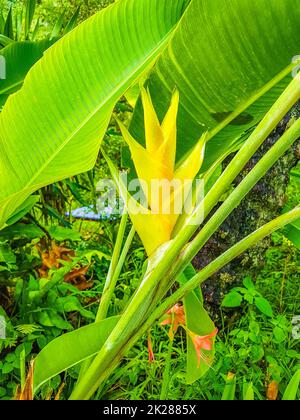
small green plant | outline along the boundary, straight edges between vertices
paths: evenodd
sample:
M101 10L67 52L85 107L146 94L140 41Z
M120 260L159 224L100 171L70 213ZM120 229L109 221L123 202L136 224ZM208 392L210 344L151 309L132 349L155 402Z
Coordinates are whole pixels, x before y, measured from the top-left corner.
M250 277L245 277L243 281L244 287L235 287L227 294L223 300L222 305L223 307L228 308L240 307L243 302L247 302L250 306L254 305L261 312L268 317L273 318L273 311L271 306L268 300L263 297L256 289L254 283Z

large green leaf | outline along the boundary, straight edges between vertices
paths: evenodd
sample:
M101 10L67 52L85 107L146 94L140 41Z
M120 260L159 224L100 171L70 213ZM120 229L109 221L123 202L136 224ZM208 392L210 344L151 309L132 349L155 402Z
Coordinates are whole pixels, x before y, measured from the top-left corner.
M6 100L8 95L15 92L21 88L26 75L30 69L42 56L44 51L52 45L54 41L44 40L43 41L33 42L14 42L9 44L8 46L1 50L1 56L5 57L6 65L6 79L0 79L0 106L2 106Z
M93 168L98 152L100 143L109 122L114 105L119 98L153 62L169 40L173 29L183 13L187 0L121 0L96 14L60 40L45 53L43 58L31 69L26 78L22 89L14 95L10 96L0 116L0 229L12 213L33 191L53 182Z
M298 220L293 223L289 225L287 225L283 231L284 235L299 249L300 249L300 220Z
M115 316L96 323L94 323L65 334L55 339L43 348L36 358L34 366L34 389L36 390L44 383L53 377L75 365L98 353L104 343L119 320L120 316Z
M155 107L161 117L166 111L173 90L175 86L180 90L181 102L178 121L178 143L177 158L180 159L196 142L204 131L210 130L213 139L208 142L204 168L206 168L244 133L255 125L275 101L291 79L292 75L292 58L299 54L300 36L299 26L300 16L300 1L290 0L192 0L167 48L160 58L149 81L149 86ZM142 112L141 107L137 106L131 130L136 138L143 142Z
M300 369L296 371L289 383L284 393L282 400L287 401L296 400L297 398L297 393L299 389L300 383Z

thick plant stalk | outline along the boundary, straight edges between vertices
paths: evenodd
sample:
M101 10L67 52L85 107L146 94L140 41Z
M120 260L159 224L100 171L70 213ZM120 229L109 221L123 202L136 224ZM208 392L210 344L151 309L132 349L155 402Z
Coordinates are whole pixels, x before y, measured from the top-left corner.
M163 257L157 255L151 259L157 260L155 266L147 272L140 286L119 322L83 377L71 395L71 399L87 399L94 393L101 382L122 357L126 345L141 328L149 311L153 306L157 287L162 279L167 280L166 275L183 248L198 227L188 222L184 227L179 235L169 243L164 251ZM216 204L221 196L259 147L288 111L300 97L300 76L294 79L253 133L226 169L213 188L209 192L195 213L203 212L206 216Z
M124 210L119 228L117 236L116 243L114 247L113 253L110 265L105 284L103 292L98 310L96 317L95 322L98 322L106 318L108 309L111 299L113 291L114 286L112 286L115 280L115 276L116 270L118 266L124 237L127 223L128 219L128 213Z

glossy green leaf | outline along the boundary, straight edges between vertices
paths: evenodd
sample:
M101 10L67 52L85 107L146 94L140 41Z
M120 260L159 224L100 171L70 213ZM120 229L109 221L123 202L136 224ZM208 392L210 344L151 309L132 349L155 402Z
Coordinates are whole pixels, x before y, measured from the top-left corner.
M78 7L71 18L67 24L65 29L64 31L64 35L66 34L75 28L77 23L80 10L80 7L82 6L78 6Z
M6 79L0 79L0 104L4 104L8 95L17 91L22 87L25 76L35 63L42 57L45 50L50 47L53 42L47 40L34 42L14 42L9 44L8 46L1 50L1 56L5 57L6 65Z
M174 36L159 60L149 82L149 87L155 107L161 118L166 111L172 93L176 85L180 93L180 108L178 120L178 141L177 160L187 153L204 132L209 130L212 138L207 145L203 171L222 154L244 133L251 129L264 115L290 81L292 76L292 59L299 54L300 34L299 28L300 12L300 2L292 0L192 0L182 19ZM131 130L135 138L143 142L141 106L137 106Z
M0 45L0 49L2 49L1 47L5 47L10 44L14 42L11 38L9 38L2 34L0 34Z
M283 232L286 237L299 249L300 249L300 220L297 221L285 227L284 231Z
M235 291L232 291L225 296L222 302L222 306L225 307L231 308L238 307L240 306L243 300L243 296L239 293Z
M34 387L35 391L44 383L53 377L60 373L77 364L98 353L104 343L117 323L120 317L116 316L104 320L97 323L94 323L65 334L55 339L43 348L36 358L34 368ZM52 323L52 319L48 322Z
M223 401L230 401L235 400L236 384L236 376L232 374L228 374L228 375L221 399Z
M101 11L80 25L47 50L42 59L30 70L20 91L10 96L0 116L0 229L12 213L30 194L43 186L78 173L87 171L93 167L96 160L101 140L107 128L115 103L153 62L169 40L173 30L184 10L187 0L122 0Z
M296 372L293 376L288 385L284 393L282 400L286 400L284 401L291 400L296 400L297 396L297 393L299 389L300 383L300 369L296 371Z
M208 335L213 332L215 328L214 324L208 314L203 305L194 292L190 292L184 299L184 305L187 328L196 335L203 336ZM210 351L201 350L201 360L199 365L196 351L191 338L187 333L187 366L186 379L188 384L191 384L206 374L211 367L214 356L214 349Z

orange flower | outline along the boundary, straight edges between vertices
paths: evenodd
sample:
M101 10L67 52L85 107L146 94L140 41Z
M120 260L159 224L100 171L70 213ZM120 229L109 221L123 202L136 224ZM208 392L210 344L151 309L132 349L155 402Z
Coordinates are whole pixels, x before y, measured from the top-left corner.
M165 320L160 323L160 325L171 325L170 331L169 334L171 339L173 339L174 335L178 329L179 325L185 325L185 318L184 307L181 305L177 304L169 310L167 311L167 315L169 315Z
M217 334L218 333L218 329L216 328L213 332L208 335L202 336L197 335L191 332L189 332L189 334L191 338L195 348L197 354L198 362L198 369L200 366L201 358L205 358L204 357L202 353L203 350L208 351L212 351L213 347L213 340Z

